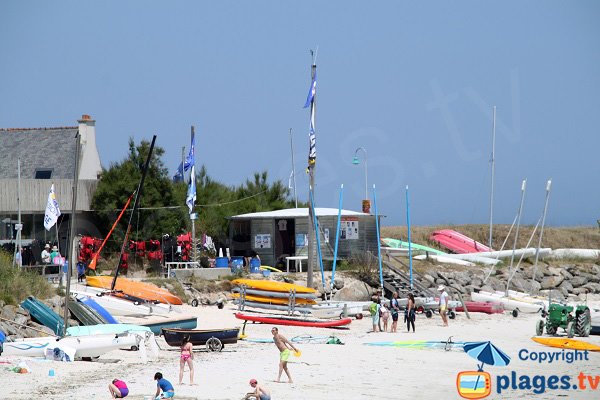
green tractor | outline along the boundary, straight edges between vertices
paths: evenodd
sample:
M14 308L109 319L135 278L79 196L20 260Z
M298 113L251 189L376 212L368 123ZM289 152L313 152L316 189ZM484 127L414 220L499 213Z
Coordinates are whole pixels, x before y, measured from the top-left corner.
M591 317L589 308L585 305L579 305L575 307L552 303L546 313L546 320L539 320L536 326L536 332L538 336L543 334L545 325L547 335L556 335L558 328L563 328L566 332L569 338L575 336L585 337L589 336L591 329Z

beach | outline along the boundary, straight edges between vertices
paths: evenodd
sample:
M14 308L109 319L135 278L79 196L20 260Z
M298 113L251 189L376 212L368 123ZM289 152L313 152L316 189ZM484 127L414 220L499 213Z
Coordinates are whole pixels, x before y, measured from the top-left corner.
M512 371L518 376L570 376L571 384L576 384L579 372L600 377L600 353L588 353L588 360L542 362L520 359L519 354L532 354L536 352L563 353L561 349L544 346L531 341L539 315L520 314L516 319L508 313L492 315L472 313L470 319L458 312L457 318L450 321L450 327L443 327L439 314L428 320L423 314L417 314L416 333L407 333L401 317L397 333L382 332L372 333L371 317L351 321L348 329L331 329L279 326L280 333L289 339L302 335L317 337L336 335L345 345L302 343L295 344L302 352L301 358L291 357L289 368L295 383L277 383L278 352L273 343L258 343L241 340L215 354L198 347L194 360L196 386L189 386L189 373L184 375L184 385L178 385L179 363L179 349L168 346L162 338L157 338L160 349L157 357L142 365L138 352L121 350L110 352L94 362L79 361L70 363L33 359L26 360L31 373L19 374L0 368L1 381L8 383L2 390L2 398L21 399L111 399L107 386L114 377L124 380L130 388L129 399L140 399L153 395L156 387L153 379L154 373L159 371L175 385L176 399L239 399L251 389L247 382L253 377L270 390L273 399L449 399L460 398L455 387L458 372L477 370L477 361L458 348L446 352L443 348L423 349L364 345L369 342L417 340L445 341L451 336L453 341L490 341L512 358L510 364L504 367L483 366L491 375L491 398L523 398L552 399L562 396L572 399L594 399L600 397L600 386L595 390L553 390L546 387L543 393L535 394L533 389L503 389L498 393L498 376L505 376L512 380ZM199 307L181 306L183 313L198 315L198 329L242 326L242 321L235 318L236 307L229 302L222 310L212 306ZM249 339L271 339L270 325L248 323L245 332ZM592 336L584 340L600 345L600 336ZM18 363L21 359L0 357L1 362ZM55 377L48 376L50 368L55 371ZM541 377L536 382L539 391Z

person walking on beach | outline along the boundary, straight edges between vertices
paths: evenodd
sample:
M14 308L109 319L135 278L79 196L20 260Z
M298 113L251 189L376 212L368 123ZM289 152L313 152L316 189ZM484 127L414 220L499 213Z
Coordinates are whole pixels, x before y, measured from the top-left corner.
M157 381L157 387L155 395L155 400L170 398L173 398L175 394L174 389L172 385L168 380L164 379L162 373L158 372L154 375L154 380ZM160 393L162 389L162 394Z
M380 316L380 310L379 299L377 296L373 297L373 302L370 306L369 310L371 314L373 327L373 331L371 332L378 332L379 330Z
M188 364L190 372L190 385L194 385L194 377L193 354L193 346L190 340L190 335L184 335L181 345L180 363L179 384L183 384L183 379L184 371L186 363Z
M108 387L111 394L112 398L124 398L128 395L129 391L129 390L125 382L114 378L112 382Z
M279 334L277 327L272 327L271 332L273 335L273 339L276 346L280 352L280 358L278 376L276 382L280 382L282 371L284 371L288 377L289 383L293 383L292 378L287 366L287 362L289 358L290 353L290 349L294 350L295 352L299 352L297 348L281 334Z
M448 304L449 299L444 285L440 285L437 290L440 291L439 304L439 310L443 323L443 327L448 327L448 320L447 316Z
M392 320L391 331L393 333L397 332L397 326L400 308L399 309L398 297L398 293L394 291L392 299L390 302Z
M408 298L407 302L406 315L407 331L410 332L410 328L412 324L413 334L415 331L415 326L416 312L415 299L413 294L412 293L408 293Z
M258 384L257 379L251 379L249 383L254 390L254 391L246 394L243 400L248 400L252 399L257 400L271 400L270 392L263 386Z

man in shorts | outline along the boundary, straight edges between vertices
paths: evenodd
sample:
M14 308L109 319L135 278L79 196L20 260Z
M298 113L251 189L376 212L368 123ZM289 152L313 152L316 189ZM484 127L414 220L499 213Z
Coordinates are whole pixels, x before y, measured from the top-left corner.
M439 311L443 321L443 325L444 327L448 327L448 319L447 315L448 307L448 295L446 291L445 290L445 286L441 285L438 287L438 291L440 291L439 304Z
M284 371L288 377L289 383L293 383L291 375L287 367L287 362L289 358L290 354L290 349L294 350L294 352L298 352L297 348L283 336L278 332L278 327L273 327L271 331L273 335L273 339L276 346L280 352L280 356L279 369L278 376L276 382L280 382L282 371Z

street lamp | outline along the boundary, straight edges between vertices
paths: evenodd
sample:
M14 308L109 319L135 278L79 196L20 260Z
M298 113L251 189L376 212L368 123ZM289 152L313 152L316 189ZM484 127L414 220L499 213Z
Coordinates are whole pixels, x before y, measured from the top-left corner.
M368 195L368 191L367 170L368 172L367 163L367 153L366 149L362 147L358 147L355 151L354 157L352 163L357 166L360 162L358 156L358 151L361 150L364 152L364 156L365 176L365 200L369 199Z

